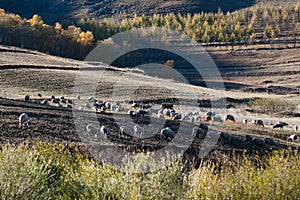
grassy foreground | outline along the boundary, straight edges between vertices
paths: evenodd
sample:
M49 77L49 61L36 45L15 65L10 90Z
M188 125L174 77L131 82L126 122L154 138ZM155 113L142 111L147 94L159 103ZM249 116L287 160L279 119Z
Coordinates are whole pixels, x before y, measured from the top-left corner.
M215 170L217 166L210 161L206 162L197 170L192 171L189 175L181 173L182 169L181 164L177 163L156 172L145 174L132 174L113 169L113 167L105 164L101 166L95 161L84 158L79 154L72 153L62 145L58 144L54 145L40 143L31 148L26 145L21 145L17 147L10 145L3 145L0 152L0 199L299 199L300 195L300 155L295 155L281 151L275 152L267 158L262 165L255 166L244 156L238 164L230 165L220 171Z

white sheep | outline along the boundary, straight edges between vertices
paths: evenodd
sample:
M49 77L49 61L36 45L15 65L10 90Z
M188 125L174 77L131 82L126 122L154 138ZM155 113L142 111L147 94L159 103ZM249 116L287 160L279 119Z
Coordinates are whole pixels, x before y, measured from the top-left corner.
M97 127L91 124L88 124L86 127L86 129L87 133L92 134L96 137L98 137L98 135L99 131Z
M109 133L108 129L107 129L104 125L100 127L100 133L101 137L103 137L105 139L108 137Z
M144 132L144 128L138 125L135 125L133 128L135 135L140 138L143 136Z
M62 104L58 103L55 105L57 108L62 108L63 107Z
M290 135L287 139L288 141L293 142L297 139L297 135L295 134Z
M166 116L170 116L171 112L171 110L167 108L163 110L163 114Z
M29 126L28 123L28 118L29 120L27 113L22 113L19 117L19 127L22 127L25 123L28 127Z
M284 122L278 122L273 126L273 130L275 128L283 128L284 126L288 126L288 123Z
M218 115L214 115L216 116L212 116L212 121L216 122L220 122L223 123L223 122L222 118Z
M119 137L124 136L134 136L134 133L132 129L126 126L121 126L119 129Z
M247 119L243 119L243 124L247 124L248 122L248 120Z
M139 109L141 110L137 110L139 111L137 112L139 116L143 116L144 118L145 115L149 115L149 112L147 110Z
M293 128L295 132L297 132L299 127L296 125L294 125Z
M46 99L44 99L41 103L44 105L50 105L49 101Z
M168 127L161 129L160 133L161 137L162 138L171 139L175 137L175 135L173 131Z
M260 126L264 126L264 121L259 119L257 120L256 118L253 123L256 125Z

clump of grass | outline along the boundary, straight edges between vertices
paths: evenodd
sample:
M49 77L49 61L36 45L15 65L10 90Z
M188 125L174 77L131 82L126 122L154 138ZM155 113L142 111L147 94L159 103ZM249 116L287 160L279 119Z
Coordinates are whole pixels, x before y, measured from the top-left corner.
M255 112L264 113L271 113L278 112L291 111L295 109L296 108L296 104L292 102L284 100L275 99L261 98L256 98L249 101L250 106L252 107Z
M282 150L273 154L267 158L263 166L258 167L253 165L246 157L243 157L244 162L238 166L226 168L218 174L213 173L215 166L211 165L207 167L203 167L191 174L189 178L191 189L187 192L190 199L205 199L203 198L212 199L297 199L300 195L300 181L299 170L300 164L299 155L285 154Z

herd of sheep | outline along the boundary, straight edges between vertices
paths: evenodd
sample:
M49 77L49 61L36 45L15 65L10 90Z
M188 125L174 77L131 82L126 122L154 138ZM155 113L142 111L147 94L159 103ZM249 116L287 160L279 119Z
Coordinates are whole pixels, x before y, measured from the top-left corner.
M234 116L230 114L225 115L223 118L215 112L210 111L201 116L199 112L178 113L174 108L174 104L170 103L163 103L159 106L155 106L139 102L134 102L130 105L130 109L126 113L132 117L147 117L151 116L160 119L188 121L192 124L200 124L199 126L191 128L192 138L204 139L208 131L208 126L204 121L208 122L211 121L218 123L223 123L227 121L235 122L236 120ZM110 112L115 113L122 112L126 112L126 110L121 104L121 102L114 102L112 103L104 101L99 101L92 97L90 97L76 108L83 111L92 111L98 113L103 113ZM48 99L41 99L43 95L37 94L41 101L38 103L55 106L58 108L66 108L71 109L75 108L75 104L80 103L80 96L78 96L74 99L67 99L62 96L57 98L53 95ZM143 138L144 132L144 127L137 125L132 127L124 126L120 126L118 136L121 137L130 137ZM86 132L92 135L96 138L100 138L105 139L109 137L109 131L107 127L103 126L98 127L92 124L88 124L86 127ZM265 144L274 145L275 141L270 138L266 138L263 140L246 134L245 139L248 141L258 144ZM161 139L172 140L175 136L175 132L169 127L165 127L160 130L159 134ZM19 126L21 127L28 124L29 119L28 114L22 113L19 117ZM272 128L282 128L289 125L287 122L277 122ZM264 121L260 119L253 120L253 124L259 126L265 126ZM289 141L294 141L298 138L296 134L292 134L286 139ZM30 101L30 95L25 95L25 101ZM247 124L250 123L248 119L243 119L243 124ZM298 130L298 126L294 125L293 128L296 133Z

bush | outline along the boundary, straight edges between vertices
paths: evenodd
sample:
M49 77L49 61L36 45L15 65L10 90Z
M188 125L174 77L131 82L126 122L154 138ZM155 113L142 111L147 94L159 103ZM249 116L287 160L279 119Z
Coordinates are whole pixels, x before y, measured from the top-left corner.
M299 173L300 163L299 155L295 155L281 151L273 154L266 158L263 166L256 167L250 162L246 156L242 157L242 161L237 165L229 165L218 172L217 167L210 161L203 163L200 169L192 171L190 174L183 174L181 165L178 161L160 170L145 174L133 174L122 170L118 170L107 164L100 166L97 162L83 158L79 153L71 153L64 145L58 144L52 145L40 143L33 148L23 145L17 147L10 145L3 146L0 152L0 198L3 199L205 199L297 199L300 195L300 177Z
M255 112L266 113L282 112L287 111L291 111L295 109L296 108L296 104L292 102L276 99L258 98L256 98L249 101L250 106L252 107Z

